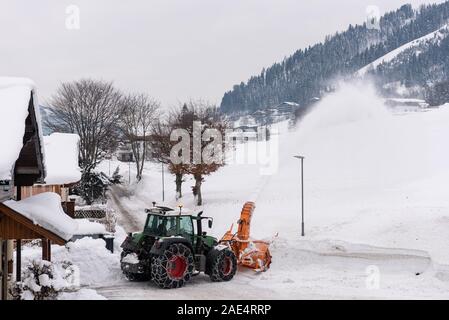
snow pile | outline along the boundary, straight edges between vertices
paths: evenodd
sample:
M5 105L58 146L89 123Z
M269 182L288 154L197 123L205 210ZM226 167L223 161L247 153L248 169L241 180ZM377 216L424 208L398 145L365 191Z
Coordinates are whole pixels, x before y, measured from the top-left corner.
M80 276L81 284L91 286L111 284L123 280L123 275L120 268L120 252L117 251L113 254L105 248L105 241L101 239L84 238L66 245L66 249L59 252L58 259L65 257L73 262L80 270ZM124 239L116 239L116 241L121 244Z
M135 253L130 253L123 257L122 262L125 263L133 264L137 264L139 263L139 259L137 254Z
M117 284L125 281L120 268L120 250L115 250L115 253L113 254L105 248L105 241L101 239L84 238L74 242L70 242L64 246L52 245L52 261L56 263L64 261L70 261L79 271L79 281L81 286L101 286ZM42 253L41 247L25 247L23 250L23 258L26 263L40 258ZM117 234L115 241L115 245L120 245L124 240L124 235ZM77 297L68 297L68 299L74 299Z
M64 239L67 240L71 239L76 232L78 228L76 221L68 216L63 210L61 203L61 197L55 193L43 193L38 195L30 197L20 201L15 201L11 200L4 203L7 206L31 220L36 224L54 233Z
M77 224L77 229L75 233L75 235L82 235L86 236L93 235L101 235L108 234L104 225L99 223L89 221L88 219L76 219L74 220Z
M33 94L35 112L38 124L40 127L40 119L39 108L35 93L35 85L30 79L12 78L4 78L0 77L0 127L4 133L4 137L0 141L0 148L2 151L2 155L0 158L0 180L10 180L14 164L18 158L23 145L23 139L25 131L25 121L28 116L28 110L31 94ZM43 130L39 130L41 135Z
M77 220L70 217L65 213L61 205L61 197L55 193L43 193L25 199L20 201L15 201L11 200L4 203L7 206L31 220L36 224L54 233L64 239L68 241L75 235L83 235L106 234L106 231L104 226L98 223L91 222L84 219Z
M75 134L54 133L49 136L44 136L44 145L46 157L46 163L47 175L45 181L47 185L60 185L76 183L81 180L81 171L78 164L78 152L79 136Z

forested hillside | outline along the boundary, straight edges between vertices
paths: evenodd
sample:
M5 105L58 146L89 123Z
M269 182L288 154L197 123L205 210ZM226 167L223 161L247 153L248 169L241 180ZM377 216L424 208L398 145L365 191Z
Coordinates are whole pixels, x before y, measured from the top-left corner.
M344 32L327 37L324 42L299 50L289 57L263 70L260 75L252 77L246 83L242 82L224 95L221 105L222 112L240 114L249 113L287 101L296 102L305 107L316 97L320 97L327 91L332 89L332 80L341 76L346 77L353 76L359 70L396 49L442 28L449 20L449 1L441 4L427 5L416 10L410 5L405 5L395 11L385 14L380 20L380 28L374 29L367 27L366 23L362 25L351 26ZM377 66L363 75L376 74L381 88L385 89L387 83L395 81L406 87L417 85L430 86L434 83L449 79L449 60L448 55L449 39L444 37L444 32L438 41L429 42L401 54L397 59Z

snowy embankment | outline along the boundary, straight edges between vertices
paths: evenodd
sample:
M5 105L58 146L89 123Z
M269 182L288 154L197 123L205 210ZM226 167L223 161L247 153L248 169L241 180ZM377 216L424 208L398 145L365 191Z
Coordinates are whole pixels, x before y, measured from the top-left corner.
M75 292L70 292L64 293L57 298L60 300L101 300L105 298L97 293L92 287L114 285L124 280L120 268L120 244L123 242L126 235L123 229L117 227L116 240L113 254L105 248L105 242L101 239L97 239L85 238L69 243L65 246L52 245L52 262L61 262L68 261L78 268L77 279L79 282L80 290ZM23 266L34 260L40 260L42 253L40 246L30 246L28 245L23 248Z
M185 183L182 204L192 209L205 210L205 215L215 217L214 227L211 233L219 237L239 218L240 211L245 201L254 200L257 206L252 224L252 235L256 238L269 238L279 232L279 238L273 248L274 264L267 273L257 276L247 272L240 273L230 287L237 291L244 281L249 291L258 288L270 288L271 297L287 298L331 296L351 298L368 297L449 297L449 277L447 271L449 264L449 199L446 186L449 176L449 152L446 146L449 133L449 109L442 108L431 112L395 117L386 111L382 100L368 87L344 85L340 91L327 97L303 121L295 132L288 132L283 128L279 137L279 168L273 175L262 176L257 165L228 165L206 179L203 189L204 207L196 209L190 188L194 184L189 176ZM132 184L126 193L120 196L120 205L136 220L145 221L144 208L161 199L161 171L159 166L149 165L140 184ZM300 169L296 154L305 156L305 177L306 239L300 237ZM366 288L367 270L372 265L377 266L383 279L377 292ZM167 205L175 206L173 177L167 180L166 195ZM121 163L121 173L128 178L128 166ZM322 243L327 244L332 250L322 250ZM179 297L189 298L180 292ZM342 248L339 241L345 241Z

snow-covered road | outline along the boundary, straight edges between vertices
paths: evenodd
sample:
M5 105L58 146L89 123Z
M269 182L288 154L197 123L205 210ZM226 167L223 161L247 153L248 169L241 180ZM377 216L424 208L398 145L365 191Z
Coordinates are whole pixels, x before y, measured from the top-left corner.
M114 285L93 287L98 293L109 299L191 299L195 300L210 299L230 299L234 300L249 299L409 299L449 299L449 284L435 278L435 270L428 255L419 251L385 249L339 242L321 242L305 241L289 242L279 240L274 247L274 262L272 267L267 273L257 274L250 270L241 268L233 281L228 283L211 283L206 275L196 276L186 287L176 290L161 290L150 282L129 282L125 279L119 280Z
M120 186L112 186L108 193L108 197L109 205L113 208L118 212L117 219L118 217L118 223L125 231L129 232L133 232L141 228L141 224L136 218L136 214L128 211L121 203L120 198L129 196L124 188Z

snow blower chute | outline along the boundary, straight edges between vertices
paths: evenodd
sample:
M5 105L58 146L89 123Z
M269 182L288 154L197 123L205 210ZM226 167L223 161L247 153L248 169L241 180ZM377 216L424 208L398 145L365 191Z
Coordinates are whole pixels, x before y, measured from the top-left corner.
M230 245L236 256L240 265L253 269L259 272L263 272L269 269L272 258L269 249L270 242L250 239L250 228L251 220L255 207L255 203L251 202L247 202L242 209L240 220L238 222L238 229L237 233L233 233L233 224L231 227L221 240L221 243Z

